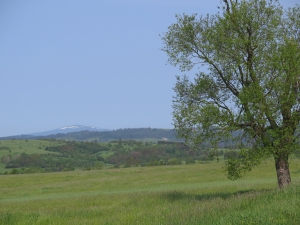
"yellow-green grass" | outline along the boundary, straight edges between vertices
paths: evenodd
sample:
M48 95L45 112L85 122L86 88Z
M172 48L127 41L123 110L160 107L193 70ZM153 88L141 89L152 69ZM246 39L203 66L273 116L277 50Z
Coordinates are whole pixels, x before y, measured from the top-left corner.
M235 181L227 180L224 169L224 163L214 163L189 165L111 169L91 171L80 171L39 174L7 175L0 176L0 224L299 224L300 218L300 185L298 181L300 176L298 160L292 160L291 165L291 172L293 183L290 188L283 191L277 191L275 170L273 161L268 161L247 174L242 179Z
M0 143L0 157L7 154L12 153L10 154L20 153L33 154L37 153L38 154L43 154L48 153L50 152L45 150L45 147L62 145L62 142L43 140L20 140L14 139L16 140L1 140ZM9 149L1 149L1 147L8 147ZM9 151L10 148L11 151Z
M0 162L0 173L3 173L1 172L6 171L5 166L5 164Z

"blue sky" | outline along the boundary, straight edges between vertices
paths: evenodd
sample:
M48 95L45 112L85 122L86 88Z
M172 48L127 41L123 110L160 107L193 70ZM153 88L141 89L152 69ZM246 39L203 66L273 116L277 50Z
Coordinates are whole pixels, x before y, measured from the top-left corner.
M26 1L18 0L0 0L0 92L1 96L0 127L0 136L5 136L30 133L54 129L62 126L80 124L110 129L147 127L156 128L172 128L172 103L173 87L175 83L175 75L181 75L179 69L166 64L167 58L166 54L160 50L163 44L159 35L167 31L167 27L176 21L175 14L190 13L206 14L216 13L220 0L73 0L30 0ZM282 1L283 6L294 6L299 0Z

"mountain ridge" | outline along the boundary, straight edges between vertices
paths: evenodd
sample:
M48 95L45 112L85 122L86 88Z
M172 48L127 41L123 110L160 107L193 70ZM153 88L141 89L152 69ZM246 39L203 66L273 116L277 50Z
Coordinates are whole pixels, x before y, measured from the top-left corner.
M77 132L85 130L94 131L98 131L100 132L105 131L109 131L109 129L94 127L96 126L77 125L70 125L68 126L64 126L60 128L55 129L46 131L38 132L24 134L14 135L4 136L0 137L0 139L11 139L16 138L16 139L20 138L22 139L35 137L39 137L51 135L60 134L65 134L73 132Z
M100 132L105 131L109 131L109 129L95 127L95 126L77 125L68 125L70 126L66 126L52 130L40 132L37 132L28 134L28 135L37 136L46 136L50 135L61 134L59 133L65 134L73 132L78 132L86 130L91 131L98 131Z
M0 140L21 139L55 139L66 140L83 141L87 141L96 140L100 142L105 142L113 140L124 139L143 140L147 139L166 140L179 141L176 137L174 129L152 128L128 128L113 130L111 130L89 126L79 125L72 125L63 127L53 130L28 134L16 135L14 136L0 137Z
M98 132L100 131L90 131L86 130L77 132L73 132L65 134L57 134L46 136L43 138L52 139L71 140L80 141L84 141L88 140L89 141L96 140L100 142L104 142L121 139L128 140L143 140L150 139L178 141L176 137L175 131L173 129L151 128L126 128L122 129Z

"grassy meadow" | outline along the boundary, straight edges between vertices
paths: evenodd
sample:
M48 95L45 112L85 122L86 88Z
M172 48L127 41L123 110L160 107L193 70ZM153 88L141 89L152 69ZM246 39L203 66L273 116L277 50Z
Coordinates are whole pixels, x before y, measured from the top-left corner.
M68 172L10 175L0 176L0 224L26 224L30 225L40 224L140 224L235 224L299 224L300 218L300 180L299 160L292 160L291 165L291 175L294 183L285 190L277 190L275 171L273 161L266 162L236 181L227 180L222 161L202 164L155 167L138 167L84 171L79 170Z
M62 145L62 143L58 141L40 140L21 140L16 139L12 140L0 140L0 159L5 155L9 155L9 154L13 156L18 155L25 153L29 155L36 154L46 154L48 153L55 154L57 153L50 152L45 150L45 147L55 146ZM0 161L0 173L2 173L5 171L9 171L12 169L5 169L5 164Z
M45 147L52 146L56 146L60 144L60 142L59 141L41 140L20 140L16 139L14 140L0 140L0 156L9 153L9 152L13 154L17 153L21 153L23 152L29 154L35 154L33 153L42 154L49 153L49 152L45 150L44 151Z

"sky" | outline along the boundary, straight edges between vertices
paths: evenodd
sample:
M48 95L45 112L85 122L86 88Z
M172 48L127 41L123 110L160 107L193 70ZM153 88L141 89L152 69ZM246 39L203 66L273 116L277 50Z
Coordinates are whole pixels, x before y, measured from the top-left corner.
M182 75L179 69L167 64L167 54L160 50L163 46L160 34L167 32L168 26L176 22L175 14L216 14L221 0L74 0L13 0L0 0L0 123L0 137L46 131L70 125L86 125L109 129L150 127L155 128L173 128L172 121L172 96L174 95L175 75ZM282 0L281 4L285 7L290 7L300 3L300 0Z

